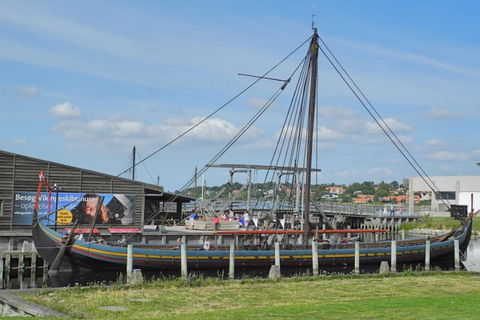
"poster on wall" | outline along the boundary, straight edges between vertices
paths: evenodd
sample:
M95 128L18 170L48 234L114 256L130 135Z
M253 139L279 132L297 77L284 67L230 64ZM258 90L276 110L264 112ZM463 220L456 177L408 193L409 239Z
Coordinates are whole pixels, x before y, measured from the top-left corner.
M42 192L39 199L38 211L39 217L46 216L50 213L48 224L52 225L56 223L66 224L71 223L78 219L79 225L92 225L98 205L99 207L95 222L96 225L106 224L111 225L132 225L134 222L135 195L117 194L75 193L60 193L58 194L52 193L49 198L49 192ZM36 196L36 192L14 192L12 225L31 225L33 220L33 215ZM100 207L98 203L103 196L103 202Z

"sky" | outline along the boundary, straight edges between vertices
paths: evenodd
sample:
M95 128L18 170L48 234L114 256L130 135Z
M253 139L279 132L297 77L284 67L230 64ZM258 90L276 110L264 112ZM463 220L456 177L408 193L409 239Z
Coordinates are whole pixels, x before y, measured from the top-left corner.
M0 9L0 150L118 176L131 166L133 146L137 151L136 162L147 159L136 166L136 179L147 183L163 185L166 191L179 190L194 175L195 167L203 168L249 120L281 85L275 81L262 80L257 87L244 93L193 131L169 143L246 89L256 79L238 74L263 75L312 36L312 22L323 40L365 95L428 175L479 175L480 149L479 121L480 117L480 43L478 39L480 2L472 0L416 0L394 1L372 0L294 0L110 1L41 1L3 0ZM318 183L348 184L366 181L399 181L418 174L374 124L372 119L327 61L320 55L319 65L318 103L320 120L320 150ZM228 150L217 163L231 163L267 165L295 86L289 85L266 113L235 147ZM281 79L287 79L308 51L305 45L269 76ZM220 185L228 181L228 169L208 169L202 179L209 185Z

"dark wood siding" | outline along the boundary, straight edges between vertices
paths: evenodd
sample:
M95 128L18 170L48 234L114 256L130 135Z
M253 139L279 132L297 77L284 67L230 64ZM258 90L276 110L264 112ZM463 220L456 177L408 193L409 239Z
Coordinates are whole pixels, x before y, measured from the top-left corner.
M53 189L55 183L60 191L76 193L88 193L93 192L98 193L127 194L136 195L134 226L141 227L143 215L145 184L140 182L112 176L78 168L68 166L1 151L0 152L0 198L3 202L3 216L0 216L0 230L14 229L19 228L26 228L21 226L17 227L11 225L13 207L13 193L21 191L36 192L39 180L39 173L43 171L47 180Z
M13 188L14 186L14 166L15 156L11 154L0 154L0 198L3 203L3 210L0 217L0 230L10 230L11 221Z

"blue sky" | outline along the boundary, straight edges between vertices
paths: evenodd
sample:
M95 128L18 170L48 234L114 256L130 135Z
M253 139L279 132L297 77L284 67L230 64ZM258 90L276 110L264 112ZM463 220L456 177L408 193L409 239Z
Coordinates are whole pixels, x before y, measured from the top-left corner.
M116 175L128 168L133 146L137 148L139 160L145 158L228 101L251 83L252 78L238 76L238 73L263 74L311 36L312 14L319 34L378 111L429 175L479 175L480 149L479 127L480 111L480 44L478 40L480 1L390 1L376 0L354 1L252 1L28 1L6 0L0 8L0 111L2 122L0 149L29 156ZM417 175L388 140L372 125L373 121L324 59L320 58L319 102L321 119L320 183L389 182ZM257 88L244 94L198 129L160 152L137 167L137 179L149 183L160 182L169 192L182 187L192 176L196 166L201 168L222 148L278 88L278 83L265 81ZM225 154L218 162L268 165L275 136L279 130L294 87L289 85L280 98L240 144ZM307 52L304 48L271 76L286 79ZM210 186L227 182L228 170L211 169L204 176Z

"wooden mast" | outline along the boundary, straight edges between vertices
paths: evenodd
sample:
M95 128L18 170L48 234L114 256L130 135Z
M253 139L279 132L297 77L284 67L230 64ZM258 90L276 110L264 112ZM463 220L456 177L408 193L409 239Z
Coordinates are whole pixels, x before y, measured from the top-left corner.
M135 180L135 174L136 158L135 160L136 152L136 148L134 145L133 149L132 162L132 180Z
M310 203L312 162L313 137L316 101L317 78L318 58L318 38L317 29L313 28L314 32L310 46L311 54L310 58L311 66L310 92L309 103L307 137L306 172L306 176L304 194L304 211L305 215L304 226L305 237L307 237L310 231Z

